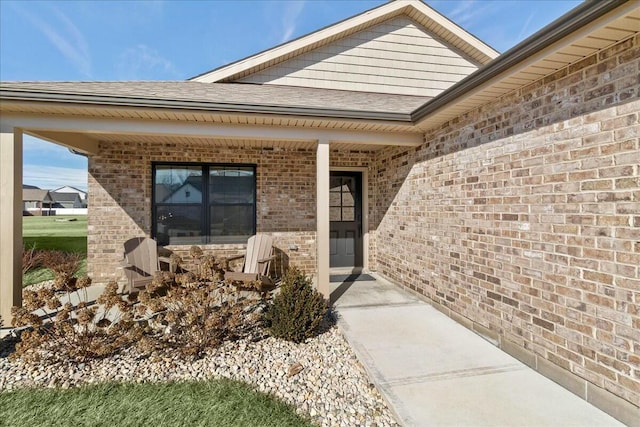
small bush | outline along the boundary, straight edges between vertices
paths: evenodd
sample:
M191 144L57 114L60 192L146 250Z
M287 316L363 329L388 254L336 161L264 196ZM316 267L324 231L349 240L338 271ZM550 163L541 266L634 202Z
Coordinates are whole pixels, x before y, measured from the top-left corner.
M73 290L76 280L74 276L80 269L83 258L83 254L77 253L67 252L56 250L41 251L41 265L51 271L54 275L54 288L57 290Z
M222 342L242 337L251 333L260 320L260 316L254 315L259 303L257 296L244 296L234 287L223 282L206 280L193 273L173 274L164 273L159 275L138 296L140 303L137 308L140 315L151 316L150 329L155 330L155 334L151 334L140 343L139 349L144 352L149 352L159 348L168 348L190 357L201 357L206 350L219 346Z
M35 249L35 246L31 246L30 248L24 248L22 255L22 273L23 275L30 271L35 269L41 266L42 261L42 257L43 251L39 251Z
M292 266L283 277L280 291L274 298L265 315L265 320L271 334L275 337L298 343L302 342L318 333L323 319L327 311L327 304L321 295L312 286L311 279L298 269Z
M111 282L97 301L98 305L89 306L86 289L92 282L87 278L81 278L74 281L65 292L56 292L51 288L43 287L36 291L24 290L24 307L12 307L12 313L14 317L13 326L30 326L30 329L22 332L13 357L18 357L27 362L45 362L52 363L64 361L82 362L91 359L103 357L113 354L139 340L142 334L142 329L134 325L131 304L121 299L117 292L117 283ZM68 302L71 293L76 293L79 303L75 306Z

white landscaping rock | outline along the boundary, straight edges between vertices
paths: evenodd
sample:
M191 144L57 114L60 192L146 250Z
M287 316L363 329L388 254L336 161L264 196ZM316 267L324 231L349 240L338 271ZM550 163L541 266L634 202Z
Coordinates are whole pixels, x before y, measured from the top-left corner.
M90 361L84 364L57 364L36 369L19 361L13 362L7 358L7 340L0 341L0 392L17 388L36 386L42 387L69 386L108 381L150 382L184 380L202 380L225 377L253 384L257 390L270 393L295 406L300 414L309 417L322 426L338 425L361 426L397 426L396 421L377 390L371 386L368 376L357 360L354 353L335 326L326 332L302 344L297 344L273 338L269 338L256 342L244 341L226 342L217 349L209 351L203 358L193 361L184 359L176 353L141 358L139 354L132 350L106 359ZM288 375L289 368L297 363L305 368L293 376Z

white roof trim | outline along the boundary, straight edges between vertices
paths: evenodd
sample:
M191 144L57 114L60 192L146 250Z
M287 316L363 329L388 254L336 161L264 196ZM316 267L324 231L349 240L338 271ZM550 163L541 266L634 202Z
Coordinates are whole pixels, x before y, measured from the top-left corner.
M251 74L260 70L279 63L305 52L327 44L333 41L347 36L396 16L403 14L418 22L427 20L447 35L448 42L467 55L482 64L488 63L500 54L486 44L419 0L395 0L373 9L307 35L227 65L192 78L189 80L209 83L213 82L230 81Z

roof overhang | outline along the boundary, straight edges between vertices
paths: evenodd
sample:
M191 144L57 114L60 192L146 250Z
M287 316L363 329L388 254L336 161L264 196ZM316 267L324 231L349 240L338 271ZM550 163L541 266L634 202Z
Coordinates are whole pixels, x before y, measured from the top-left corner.
M400 112L326 108L260 104L250 104L223 102L212 102L187 100L117 96L108 95L50 91L27 88L5 88L0 86L0 97L3 109L8 109L12 101L25 105L29 103L47 104L63 103L71 107L75 106L92 107L90 106L115 107L130 109L159 109L177 111L210 112L251 115L280 115L300 117L312 117L328 119L334 118L409 123L411 119L410 114Z
M277 64L330 43L381 23L396 16L405 15L424 27L435 35L453 46L479 65L486 64L500 54L483 42L419 0L395 0L383 5L291 41L194 77L189 80L205 82L226 82L233 81Z
M412 121L421 129L426 131L494 100L513 91L542 79L595 53L616 43L638 34L640 27L640 2L624 0L601 0L585 2L534 34L505 53L492 62L470 75L417 109L412 114Z
M30 126L14 125L54 141L64 129L38 128L32 119L37 116L45 120L56 117L119 120L127 127L130 122L138 123L165 122L198 125L237 126L264 128L307 129L373 133L377 132L413 135L410 139L509 93L531 84L621 41L638 34L640 26L640 3L635 1L603 0L584 3L530 37L495 60L424 104L411 113L387 111L371 111L348 109L293 107L282 105L235 103L208 102L200 100L180 100L163 98L114 96L67 92L49 92L30 89L27 84L23 89L8 85L0 87L0 124L6 125L11 117L26 117Z
M0 116L0 132L11 132L16 128L22 129L24 133L66 146L74 150L88 154L98 154L100 141L197 143L223 145L233 147L256 146L274 146L292 148L313 148L319 140L330 142L335 149L374 151L385 146L419 146L422 142L422 134L413 128L409 130L401 128L390 131L381 131L381 123L361 123L356 127L353 123L341 122L327 123L320 119L311 120L288 117L268 117L269 123L261 123L256 116L214 116L206 120L196 120L180 111L162 112L165 117L161 119L151 119L149 115L160 113L155 110L142 111L138 109L125 110L115 109L108 110L92 108L77 114L70 114L71 108L64 114L33 113L33 105L29 105L29 112L3 112Z

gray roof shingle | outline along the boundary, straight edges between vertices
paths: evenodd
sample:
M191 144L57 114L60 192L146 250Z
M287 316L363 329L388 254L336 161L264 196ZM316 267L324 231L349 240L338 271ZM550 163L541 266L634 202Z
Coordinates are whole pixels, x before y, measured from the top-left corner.
M51 198L52 196L53 201L58 202L67 202L71 201L72 202L76 200L80 200L79 194L75 193L68 193L50 192Z
M41 189L35 189L23 188L23 201L49 201L51 200L49 191Z
M398 113L409 114L431 98L425 97L327 89L287 86L232 83L206 83L190 81L131 81L129 82L0 82L0 91L80 96L98 96L123 101L140 99L151 100L159 100L236 105L251 105L280 107L372 112L377 113Z

